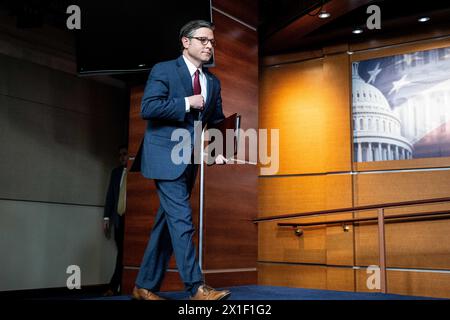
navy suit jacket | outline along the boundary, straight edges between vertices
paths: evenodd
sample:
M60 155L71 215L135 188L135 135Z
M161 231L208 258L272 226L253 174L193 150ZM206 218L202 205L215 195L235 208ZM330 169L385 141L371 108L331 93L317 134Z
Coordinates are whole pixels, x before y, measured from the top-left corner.
M120 221L119 215L117 212L117 208L120 190L120 184L123 172L124 166L120 166L113 169L110 176L110 180L106 197L104 209L104 217L110 218L110 222L115 228L119 228L121 226L119 225Z
M142 146L141 172L144 176L151 179L176 180L186 169L187 163L175 164L171 159L172 148L181 141L171 141L172 132L177 129L185 129L189 132L191 145L184 150L190 150L189 160L191 156L194 144L194 121L201 120L203 127L207 124L216 124L225 118L222 109L221 88L219 80L205 68L203 68L207 81L207 99L203 110L200 115L191 108L191 112L186 113L185 98L193 95L192 79L187 66L181 55L178 59L159 63L153 67L147 82L141 104L141 115L148 123Z

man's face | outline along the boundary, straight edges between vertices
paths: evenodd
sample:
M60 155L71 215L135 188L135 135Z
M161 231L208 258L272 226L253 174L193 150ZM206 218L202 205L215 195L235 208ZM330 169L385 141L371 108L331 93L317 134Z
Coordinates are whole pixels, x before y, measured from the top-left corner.
M127 165L128 157L128 152L126 148L121 148L119 152L119 160L121 165L125 166Z
M210 40L214 40L214 34L212 30L208 28L203 27L196 30L191 38L183 37L182 41L185 49L186 54L193 60L198 63L202 64L208 62L212 55L213 47L210 41L204 46L201 41L195 38L206 38Z

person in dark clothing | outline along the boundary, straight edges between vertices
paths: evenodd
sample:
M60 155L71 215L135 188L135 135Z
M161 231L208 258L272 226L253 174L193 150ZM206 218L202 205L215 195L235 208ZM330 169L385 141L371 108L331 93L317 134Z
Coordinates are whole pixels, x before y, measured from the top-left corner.
M104 212L103 229L105 236L109 239L111 235L112 228L114 228L114 238L117 249L117 254L114 272L109 284L109 289L105 292L105 296L119 295L121 292L123 250L124 230L124 217L126 202L126 184L128 153L127 146L119 146L119 159L120 165L112 170L104 208Z

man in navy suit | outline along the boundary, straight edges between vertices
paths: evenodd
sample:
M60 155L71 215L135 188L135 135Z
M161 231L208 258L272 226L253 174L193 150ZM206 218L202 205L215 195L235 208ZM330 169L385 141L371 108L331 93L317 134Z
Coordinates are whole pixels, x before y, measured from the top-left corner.
M140 300L158 300L163 299L155 294L160 288L172 251L175 255L179 274L192 300L219 300L228 298L230 294L228 290L220 291L205 285L196 255L196 251L193 241L194 230L190 200L191 191L195 181L197 165L193 163L194 155L194 141L200 137L194 134L196 125L216 124L224 119L222 108L220 81L203 66L212 56L215 43L212 23L201 20L188 22L180 31L180 39L182 46L182 55L177 59L156 64L152 70L145 88L141 106L141 116L148 121L143 144L141 170L144 176L155 181L160 204L154 223L150 240L146 249L132 296ZM176 129L182 129L190 139L172 141L172 135ZM183 161L174 160L174 147L181 144Z

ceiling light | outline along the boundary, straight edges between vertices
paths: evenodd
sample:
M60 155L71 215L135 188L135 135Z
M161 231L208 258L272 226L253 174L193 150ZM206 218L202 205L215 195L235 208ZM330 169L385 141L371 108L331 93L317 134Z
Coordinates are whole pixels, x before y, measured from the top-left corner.
M420 22L426 22L430 20L430 17L422 17L417 20Z
M359 34L363 33L363 30L359 28L355 29L351 32L354 34Z
M330 17L331 15L331 14L324 10L319 13L321 14L318 14L318 17L322 19L325 19Z

